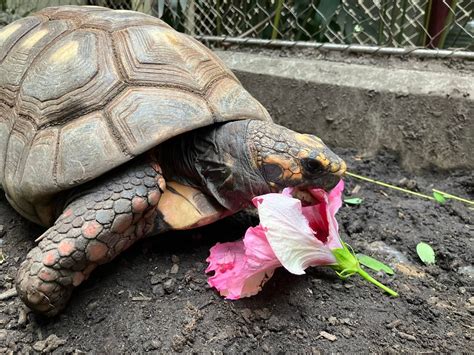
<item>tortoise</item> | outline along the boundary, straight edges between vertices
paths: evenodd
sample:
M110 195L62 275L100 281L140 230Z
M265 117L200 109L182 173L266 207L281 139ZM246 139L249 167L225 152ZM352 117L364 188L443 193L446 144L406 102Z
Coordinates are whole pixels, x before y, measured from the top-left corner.
M0 185L13 208L29 220L48 228L38 239L38 245L28 253L18 272L16 286L19 296L33 311L52 317L64 308L74 289L84 281L98 265L109 262L139 239L172 230L190 229L208 224L250 206L253 197L292 186L302 191L310 187L333 188L345 172L345 163L316 136L298 133L274 123L266 109L244 89L236 77L213 52L191 37L176 31L158 18L136 12L87 6L48 7L0 30Z

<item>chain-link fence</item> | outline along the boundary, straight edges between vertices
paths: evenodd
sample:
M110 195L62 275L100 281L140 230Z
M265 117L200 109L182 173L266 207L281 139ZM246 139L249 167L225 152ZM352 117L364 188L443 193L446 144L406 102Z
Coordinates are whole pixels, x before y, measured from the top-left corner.
M99 5L119 9L126 9L144 12L161 18L179 30L207 41L218 42L295 46L310 46L319 48L400 54L409 53L432 55L448 55L474 57L474 21L473 16L474 0L274 0L35 0L31 1L13 0L0 0L0 7L6 22L19 16L23 16L47 6L71 4L82 5Z

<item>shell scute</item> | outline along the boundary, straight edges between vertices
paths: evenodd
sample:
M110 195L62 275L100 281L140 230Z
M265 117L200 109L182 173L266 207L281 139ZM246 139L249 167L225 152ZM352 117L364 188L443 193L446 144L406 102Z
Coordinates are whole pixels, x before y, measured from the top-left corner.
M138 155L171 137L187 131L214 123L212 114L203 98L191 92L181 91L173 88L159 87L152 88L142 87L138 88L130 88L112 102L107 109L108 115L120 134L132 155Z
M129 157L124 154L116 141L101 112L96 112L73 121L64 126L61 130L58 147L59 149L57 161L57 184L62 189L67 189L100 175L129 160Z
M84 30L78 30L65 35L53 43L29 69L21 86L19 106L19 113L33 118L39 126L69 120L102 107L109 97L113 97L120 88L120 83L114 62L109 53L108 42L105 34Z
M43 21L38 17L33 16L31 17L27 17L16 21L0 29L0 63L2 63L4 58L8 53L13 46L27 33L37 26Z
M0 66L0 87L7 88L13 93L16 93L23 77L33 61L44 48L56 38L67 30L71 28L70 24L65 21L52 21L43 23L34 28L25 35L20 38L15 46L10 51L6 53L3 62Z

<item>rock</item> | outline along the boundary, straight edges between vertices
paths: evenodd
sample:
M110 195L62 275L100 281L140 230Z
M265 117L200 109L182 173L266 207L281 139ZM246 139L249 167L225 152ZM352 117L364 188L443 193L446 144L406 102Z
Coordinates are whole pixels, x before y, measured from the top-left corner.
M143 349L146 351L150 351L154 350L159 349L162 347L162 342L156 339L155 339L147 341L143 346Z
M4 225L2 224L0 224L0 238L1 238L5 235L6 231Z
M263 344L262 346L262 350L267 353L270 353L271 349L270 348L267 344Z
M337 337L334 335L324 331L322 331L319 333L320 337L322 337L333 342L337 340Z
M170 278L163 283L163 287L164 291L168 294L170 294L174 291L175 287L176 281L174 278Z
M415 336L399 331L398 334L401 338L406 339L412 341L416 341L416 340Z
M348 338L352 336L352 331L347 327L342 327L341 331L342 335L346 338Z
M386 328L388 329L392 329L395 328L402 323L400 319L397 319L391 322L386 324Z
M183 352L184 348L186 344L186 339L184 336L180 335L175 335L173 338L171 348L172 346L172 350L176 352Z
M177 274L179 270L179 265L177 264L173 264L173 265L170 271L170 274Z
M163 285L159 284L155 286L154 286L152 290L152 293L157 296L160 297L164 296L165 292Z
M153 275L150 280L151 284L154 285L161 283L163 280L163 276L158 274L159 275Z
M17 293L16 288L12 288L0 294L0 301L6 300L12 297L17 296Z
M410 190L418 190L417 181L413 179L409 179L405 177L404 177L398 183L400 187L402 187L406 188Z
M332 316L328 318L328 321L330 325L334 325L333 326L338 324L338 321L336 317Z
M54 334L51 334L47 339L36 342L33 346L33 350L43 353L49 353L53 351L66 343L66 340L60 338Z
M171 259L174 264L178 264L180 261L179 257L175 255L173 255L172 254Z
M23 326L27 321L27 317L28 313L26 307L20 307L19 311L18 324L18 325Z

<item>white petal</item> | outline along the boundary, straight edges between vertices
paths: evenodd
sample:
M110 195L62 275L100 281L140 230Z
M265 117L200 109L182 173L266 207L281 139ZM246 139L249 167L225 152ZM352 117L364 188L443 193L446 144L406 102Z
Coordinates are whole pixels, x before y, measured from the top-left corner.
M278 259L285 268L292 273L297 274L304 274L304 269L312 265L325 265L335 263L336 261L330 249L315 237L313 233L301 211L301 201L279 194L268 194L260 197L262 200L258 205L259 216L261 225L266 229L266 233L267 239L275 254Z

